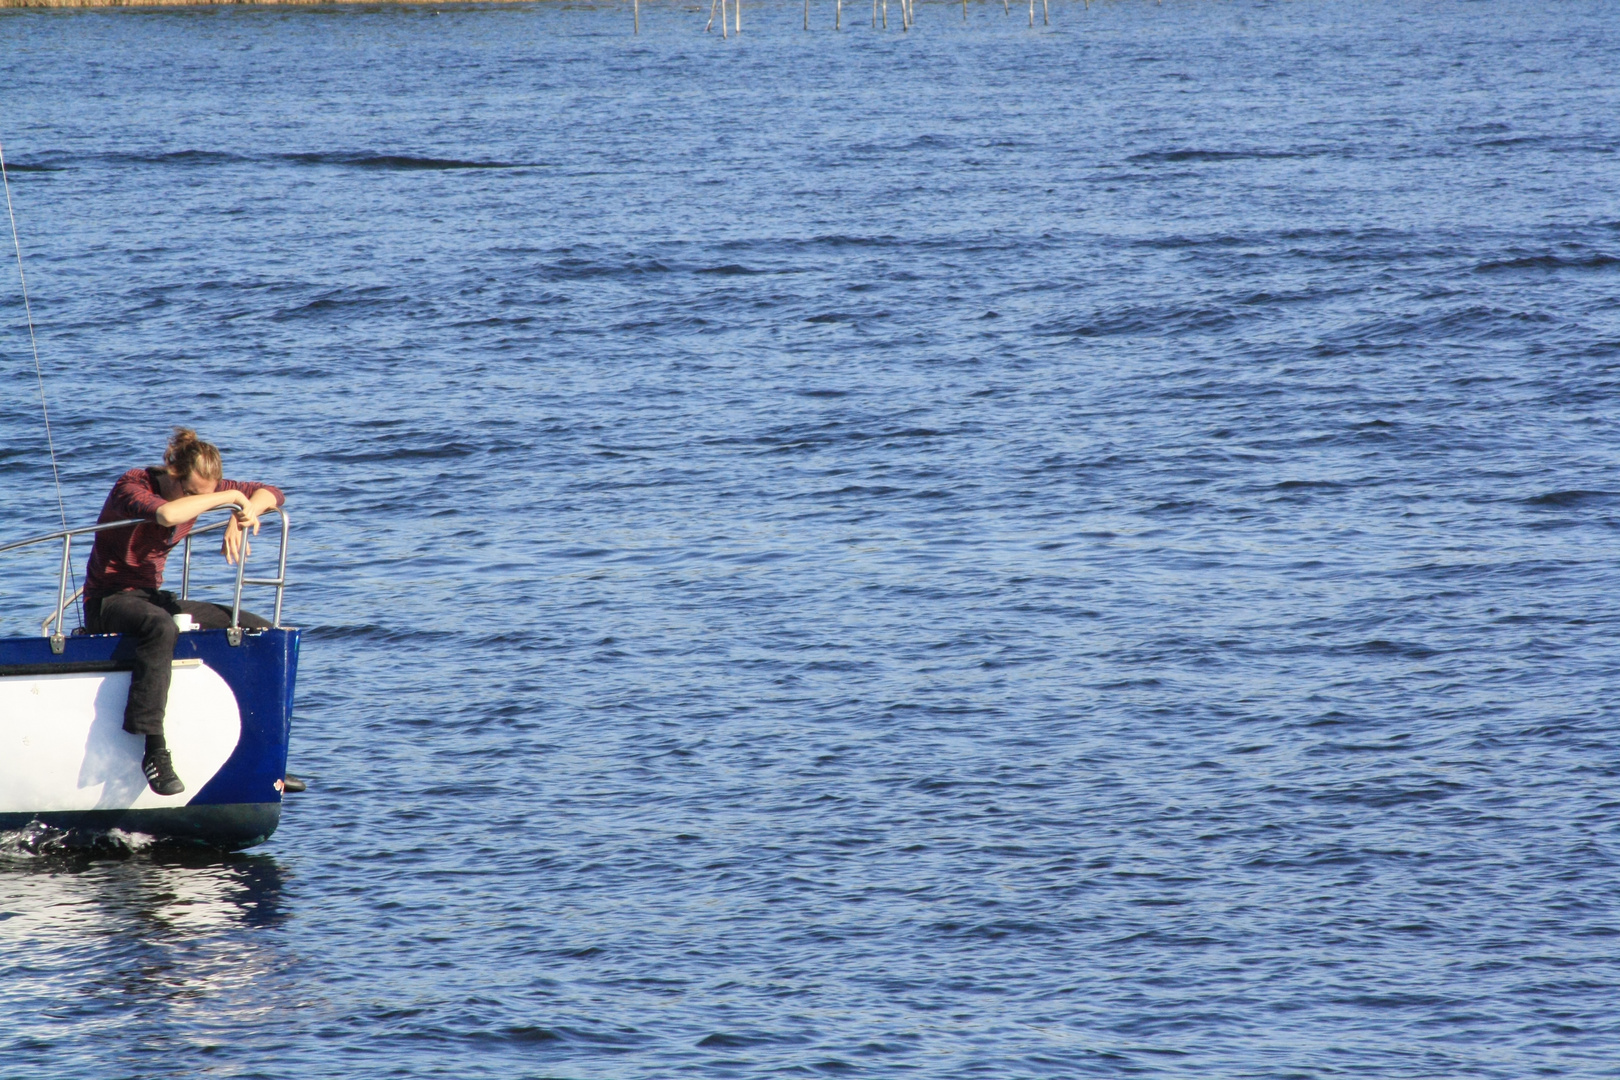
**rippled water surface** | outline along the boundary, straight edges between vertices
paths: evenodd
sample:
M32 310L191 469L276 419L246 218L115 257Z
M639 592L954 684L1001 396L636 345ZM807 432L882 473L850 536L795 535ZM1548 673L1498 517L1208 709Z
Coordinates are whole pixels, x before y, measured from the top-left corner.
M0 838L0 1076L456 1077L1437 1077L1612 1076L1620 1050L1616 397L1620 384L1620 20L1609 3L1107 2L1025 8L921 3L909 34L828 2L747 5L741 38L702 33L706 10L647 1L637 39L624 6L9 12L0 17L0 119L71 517L88 520L121 470L155 460L170 423L191 421L225 447L227 474L282 484L295 522L289 618L305 628L292 766L311 780L267 845L227 860L113 838L88 851L37 831ZM7 538L54 528L55 510L15 277L0 317L0 523ZM50 553L3 564L0 632L29 634L55 595Z

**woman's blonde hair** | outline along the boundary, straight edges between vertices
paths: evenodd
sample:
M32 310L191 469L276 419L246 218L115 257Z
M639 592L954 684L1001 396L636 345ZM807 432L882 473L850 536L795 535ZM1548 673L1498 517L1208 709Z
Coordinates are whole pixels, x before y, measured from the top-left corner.
M216 446L198 438L194 430L177 425L166 449L164 463L167 471L171 477L183 481L194 474L204 479L219 480L222 476L222 466L220 454Z

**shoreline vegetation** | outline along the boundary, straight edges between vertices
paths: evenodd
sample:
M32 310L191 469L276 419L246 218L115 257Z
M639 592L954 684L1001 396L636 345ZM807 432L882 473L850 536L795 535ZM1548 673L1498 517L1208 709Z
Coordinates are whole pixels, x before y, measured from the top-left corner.
M436 6L446 3L467 4L532 2L532 0L0 0L0 9L85 8L239 6L371 6L391 5L412 6Z

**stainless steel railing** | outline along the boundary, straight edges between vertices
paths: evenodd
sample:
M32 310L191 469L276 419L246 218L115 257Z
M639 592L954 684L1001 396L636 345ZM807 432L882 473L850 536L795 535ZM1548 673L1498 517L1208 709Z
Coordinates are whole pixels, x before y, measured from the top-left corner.
M56 610L42 622L42 633L50 639L53 652L60 654L65 647L65 637L62 632L63 613L82 594L82 587L70 594L69 586L72 569L72 537L91 534L148 523L141 518L60 531L0 545L0 553L57 540L63 543ZM290 520L282 507L271 507L259 515L275 514L281 519L276 578L247 578L245 574L247 559L246 545L237 561L231 625L226 634L232 646L240 643L242 634L240 624L241 598L244 585L274 586L276 592L272 626L280 627L286 576L286 565ZM185 536L180 599L189 598L189 587L192 537L223 528L228 524L228 518L208 525L195 527ZM215 510L230 510L227 506Z

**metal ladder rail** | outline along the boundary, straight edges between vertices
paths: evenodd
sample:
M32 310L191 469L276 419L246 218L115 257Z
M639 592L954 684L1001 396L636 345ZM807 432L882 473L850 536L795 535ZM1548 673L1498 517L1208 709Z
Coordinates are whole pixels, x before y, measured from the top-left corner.
M282 507L271 507L259 516L274 513L280 518L280 534L278 547L277 576L273 578L245 578L246 555L238 559L234 592L231 626L228 631L228 638L233 645L241 643L240 619L241 597L244 585L273 586L276 590L272 627L280 628L286 577L286 565L290 520ZM229 518L193 530L185 537L183 554L181 599L188 599L191 555L191 539L196 535L224 528L229 522Z

